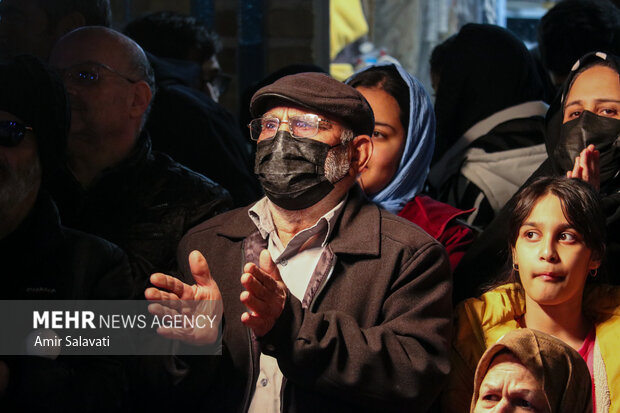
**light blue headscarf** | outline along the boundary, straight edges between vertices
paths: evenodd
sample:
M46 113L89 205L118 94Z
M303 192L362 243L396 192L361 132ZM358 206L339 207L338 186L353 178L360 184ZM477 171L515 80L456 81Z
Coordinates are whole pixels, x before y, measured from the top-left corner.
M356 76L365 71L373 68L391 66L395 68L409 88L410 104L410 112L405 147L396 174L388 185L372 197L372 201L378 204L385 209L393 213L397 213L401 211L407 202L413 199L422 189L426 180L435 145L435 117L431 99L421 83L398 64L390 63L380 63L361 69L344 82L349 84Z

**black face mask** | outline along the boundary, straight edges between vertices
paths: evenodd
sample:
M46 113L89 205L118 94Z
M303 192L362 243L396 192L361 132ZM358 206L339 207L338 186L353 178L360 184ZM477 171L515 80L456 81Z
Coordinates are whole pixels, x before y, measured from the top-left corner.
M272 138L258 143L255 161L255 171L268 198L275 204L287 210L298 210L307 208L315 204L322 199L334 189L333 184L329 182L324 173L324 166L327 155L332 146L321 142L306 138L295 138L287 131L280 131Z
M615 177L620 170L620 120L596 115L588 111L584 111L580 117L565 123L561 127L559 140L554 150L553 159L561 174L573 169L575 159L585 147L592 143L600 153L599 161L600 167L600 178L601 186Z

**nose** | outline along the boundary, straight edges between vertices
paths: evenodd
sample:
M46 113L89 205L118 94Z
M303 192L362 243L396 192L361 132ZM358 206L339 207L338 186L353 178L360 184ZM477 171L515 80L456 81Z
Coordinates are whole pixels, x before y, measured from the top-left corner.
M553 263L558 261L558 256L555 243L553 237L546 237L540 245L540 250L539 254L541 260Z
M279 132L285 123L288 130L288 131L292 133L291 125L290 124L288 118L283 118L279 123L277 132Z
M494 413L512 413L516 411L514 407L506 398L502 398L492 411Z

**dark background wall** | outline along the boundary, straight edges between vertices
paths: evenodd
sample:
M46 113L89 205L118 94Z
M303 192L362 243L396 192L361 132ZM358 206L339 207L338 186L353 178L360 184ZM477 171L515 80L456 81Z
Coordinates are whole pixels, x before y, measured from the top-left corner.
M329 0L111 0L113 15L113 27L121 31L129 20L150 12L164 10L170 10L201 17L206 10L208 16L212 17L212 27L219 35L223 45L223 50L218 56L224 72L234 76L226 93L222 97L220 102L232 112L238 113L240 91L245 87L284 66L294 63L310 63L317 64L327 70L329 61Z

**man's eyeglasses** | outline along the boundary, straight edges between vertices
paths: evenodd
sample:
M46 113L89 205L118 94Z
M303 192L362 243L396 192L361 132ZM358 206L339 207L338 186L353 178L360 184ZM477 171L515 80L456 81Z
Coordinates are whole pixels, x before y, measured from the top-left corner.
M287 123L292 136L299 138L311 138L317 135L322 126L332 124L327 120L323 119L316 115L312 114L288 117L288 121L283 121L276 117L269 116L252 120L249 124L251 138L256 141L260 139L268 139L275 136L281 123Z
M106 71L115 75L133 84L138 82L140 80L134 80L122 74L105 64L97 62L83 62L63 69L59 69L61 76L66 83L68 81L81 86L91 86L99 82L101 78L102 72Z
M32 128L21 123L14 121L9 120L0 121L0 146L9 147L14 147L20 144L24 138L27 131L32 131Z

